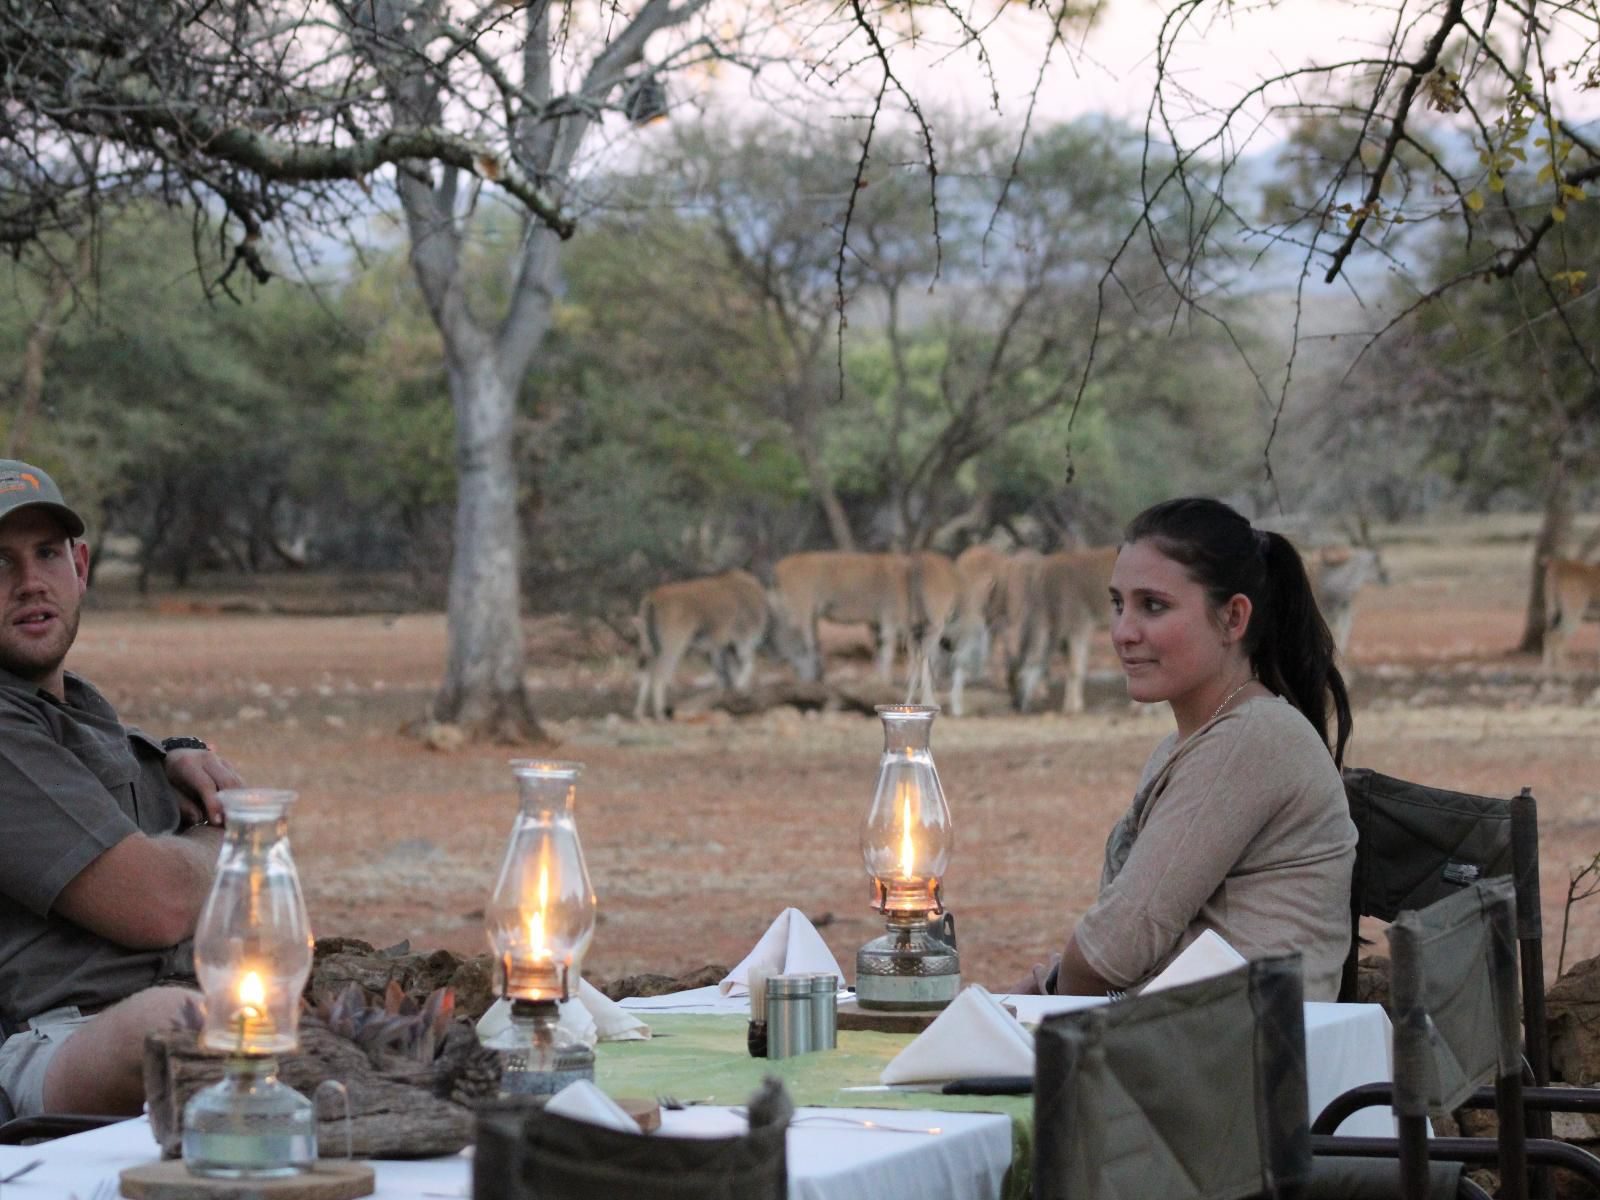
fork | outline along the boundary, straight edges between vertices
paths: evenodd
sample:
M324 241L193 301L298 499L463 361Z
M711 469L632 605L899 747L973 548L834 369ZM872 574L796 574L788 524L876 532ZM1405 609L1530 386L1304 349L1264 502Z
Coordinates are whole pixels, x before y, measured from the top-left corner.
M715 1097L711 1096L699 1099L683 1100L668 1094L662 1094L655 1097L657 1103L663 1110L672 1111L680 1111L693 1106L713 1104Z
M34 1159L21 1167L0 1178L0 1185L11 1183L21 1178L43 1164L44 1159Z

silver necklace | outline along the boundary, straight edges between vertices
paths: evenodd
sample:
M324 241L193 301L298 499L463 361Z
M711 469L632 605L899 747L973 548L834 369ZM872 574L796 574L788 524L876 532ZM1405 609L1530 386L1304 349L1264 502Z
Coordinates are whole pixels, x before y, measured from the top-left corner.
M1216 719L1233 699L1245 688L1257 680L1253 674L1227 695L1217 707L1208 719L1207 724Z

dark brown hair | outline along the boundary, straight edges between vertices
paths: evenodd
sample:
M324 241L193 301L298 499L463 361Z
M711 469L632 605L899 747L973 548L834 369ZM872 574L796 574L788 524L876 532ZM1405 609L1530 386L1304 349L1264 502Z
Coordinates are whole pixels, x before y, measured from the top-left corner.
M1336 663L1334 639L1317 605L1303 561L1294 546L1280 534L1256 529L1232 507L1210 498L1182 498L1157 504L1137 515L1124 531L1124 544L1150 539L1163 554L1184 566L1218 608L1236 594L1246 596L1253 607L1242 645L1260 682L1285 698L1312 723L1340 766L1353 724L1347 690ZM1336 736L1329 738L1330 715Z

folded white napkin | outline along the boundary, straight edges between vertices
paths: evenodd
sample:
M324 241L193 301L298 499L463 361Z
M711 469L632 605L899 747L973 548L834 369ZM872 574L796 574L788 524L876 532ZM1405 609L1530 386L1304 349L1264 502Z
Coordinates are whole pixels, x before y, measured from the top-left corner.
M649 1026L604 995L586 981L580 979L577 997L560 1005L560 1025L585 1045L593 1046L599 1041L646 1040L652 1035ZM510 1002L500 998L486 1011L477 1024L477 1031L481 1040L487 1041L510 1025Z
M545 1110L569 1118L627 1133L640 1134L641 1130L637 1122L600 1089L588 1080L577 1080L563 1088L547 1103Z
M843 972L821 936L806 916L794 907L788 907L775 919L753 949L718 985L723 995L748 995L748 969L753 966L765 967L771 975L806 972L832 972L843 982Z
M1140 990L1140 994L1147 994L1222 974L1244 965L1247 960L1213 930L1207 929L1187 947L1159 974Z
M946 1081L973 1076L1032 1075L1035 1064L1034 1038L982 985L969 985L925 1030L886 1065L879 1078L886 1084Z

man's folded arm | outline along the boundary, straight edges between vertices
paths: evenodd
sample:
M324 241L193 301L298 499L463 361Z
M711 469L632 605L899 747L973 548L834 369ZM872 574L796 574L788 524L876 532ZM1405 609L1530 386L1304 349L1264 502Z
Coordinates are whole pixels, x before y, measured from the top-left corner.
M114 942L135 949L164 948L192 935L211 886L223 833L211 826L196 826L177 834L153 837L135 831L96 857L62 888L52 908L58 914Z

